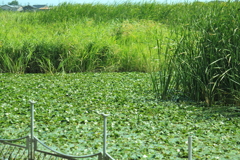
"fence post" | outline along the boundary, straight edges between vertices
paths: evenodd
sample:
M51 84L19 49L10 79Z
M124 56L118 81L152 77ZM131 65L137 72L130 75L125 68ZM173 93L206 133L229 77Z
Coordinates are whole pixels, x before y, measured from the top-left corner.
M192 160L192 136L189 136L188 139L188 160Z
M35 159L35 155L33 154L35 154L34 149L34 106L35 102L33 101L29 101L31 105L31 111L30 109L31 114L31 118L30 131L30 139L28 143L29 143L28 148L28 154L29 160L33 160Z
M102 115L104 119L103 128L103 160L105 160L107 156L106 155L107 141L107 117L110 115L106 114L100 114Z

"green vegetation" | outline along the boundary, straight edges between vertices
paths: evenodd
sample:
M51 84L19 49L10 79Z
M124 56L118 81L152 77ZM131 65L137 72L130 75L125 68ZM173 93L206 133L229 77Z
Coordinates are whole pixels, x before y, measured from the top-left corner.
M69 73L91 71L117 72L122 71L133 71L148 72L152 73L152 80L155 92L157 97L163 99L173 99L172 95L176 98L175 93L183 95L184 99L199 101L205 101L206 105L210 106L218 102L226 104L239 104L240 69L239 64L240 60L239 51L240 42L238 41L240 33L239 26L239 3L233 2L217 3L219 2L203 3L198 2L190 3L175 4L141 3L127 3L111 5L93 4L72 4L64 3L45 12L23 13L1 11L0 42L0 72L21 73L49 73L64 72Z
M13 0L13 1L8 3L8 5L19 5L18 1L17 0Z
M18 137L27 134L26 125L28 121L26 114L29 106L28 99L38 100L36 112L38 113L36 118L39 138L44 140L50 145L55 145L65 152L72 153L80 150L85 154L94 152L101 147L101 128L99 128L100 118L96 115L97 111L111 113L109 128L109 148L110 154L117 159L178 159L185 158L187 154L187 147L185 143L189 134L194 136L194 159L238 159L240 150L239 143L239 110L236 106L240 104L240 63L239 48L240 44L239 15L240 3L235 2L187 3L172 4L144 3L127 3L111 5L93 4L72 4L64 3L45 12L14 12L0 11L0 89L1 128L1 136L8 138ZM174 100L179 103L170 103L165 100ZM45 74L26 74L28 73L47 73Z
M168 32L165 26L158 22L146 19L133 20L126 18L105 19L99 20L104 17L99 11L105 11L107 6L101 5L94 5L88 4L82 5L62 4L61 6L54 8L47 12L25 13L1 12L2 24L0 41L1 43L0 72L23 73L46 73L65 72L70 73L74 72L95 71L147 71L149 70L143 57L151 57L149 54L149 47L155 48L156 30L162 30ZM119 8L112 6L114 12ZM119 9L118 14L122 14ZM104 13L108 15L110 13Z
M239 48L240 44L238 40L240 35L239 25L239 3L214 3L207 6L199 4L193 5L198 11L197 17L195 16L190 17L189 24L183 24L184 30L181 30L182 36L179 45L177 54L175 55L176 61L176 67L180 69L176 76L178 82L184 93L188 93L187 95L192 99L197 101L204 100L208 106L211 106L213 102L220 101L223 103L239 103L240 75L239 77L240 65Z
M108 119L108 128L109 132L108 141L108 151L115 159L127 159L131 160L142 159L174 159L174 160L186 158L187 154L187 146L186 142L189 135L193 135L193 159L209 159L213 160L220 159L239 159L240 146L239 135L240 137L239 111L234 107L212 107L212 108L187 105L183 103L176 104L168 102L162 102L156 101L150 89L149 75L145 73L80 73L76 74L57 74L53 75L45 74L0 74L1 89L0 120L1 127L0 128L1 138L15 138L27 135L29 131L30 115L29 111L30 107L29 100L36 100L35 111L36 136L48 145L66 153L73 154L88 154L100 151L102 140L102 118L96 112L110 113L112 115Z

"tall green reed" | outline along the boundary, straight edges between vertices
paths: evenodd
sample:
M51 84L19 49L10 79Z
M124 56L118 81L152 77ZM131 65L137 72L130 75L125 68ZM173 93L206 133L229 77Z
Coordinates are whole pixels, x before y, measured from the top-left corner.
M158 64L156 67L154 63L153 66L150 66L154 69L151 72L151 79L153 84L153 88L155 92L157 97L162 99L163 100L168 100L172 98L172 97L169 96L169 90L172 90L174 85L174 72L175 72L174 58L173 54L171 52L170 44L171 44L169 39L166 41L161 34L156 41L156 47L157 51L158 59L156 59Z
M176 59L180 70L179 75L180 73L182 87L185 93L193 99L197 101L205 101L208 106L210 106L216 101L222 101L225 103L234 103L233 93L239 88L239 79L238 75L239 67L239 42L235 40L240 36L238 27L239 23L237 20L239 16L235 3L213 3L203 7L204 13L200 12L199 15L199 19L190 19L191 26L185 26L181 31L182 39L179 43L180 48L180 52Z
M172 27L170 29L180 38L175 38L177 45L165 62L159 61L159 73L155 72L151 77L153 82L154 89L158 96L163 99L168 96L167 92L171 90L170 86L175 89L180 90L183 95L195 101L205 101L206 105L210 106L217 101L221 101L223 103L235 103L239 102L239 98L236 98L239 93L239 69L239 43L238 39L240 34L239 31L239 13L238 9L240 4L231 2L223 3L214 2L210 3L203 3L196 2L192 3L186 3L173 5L167 8L162 15L165 16L165 23ZM162 44L158 42L158 46L162 46ZM164 65L169 66L164 68ZM175 75L172 77L172 72Z

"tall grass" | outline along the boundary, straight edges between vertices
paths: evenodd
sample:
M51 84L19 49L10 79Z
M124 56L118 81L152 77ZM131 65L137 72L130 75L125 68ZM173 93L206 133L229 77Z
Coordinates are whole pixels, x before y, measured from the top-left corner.
M152 48L149 49L150 53L156 54L152 51L156 50L157 54L157 59L151 60L157 62L155 63L150 63L151 69L152 69L150 72L151 78L153 85L153 89L156 93L156 97L165 100L172 98L169 94L169 91L173 91L174 90L176 85L176 79L175 81L176 76L175 74L177 67L175 64L175 52L177 52L177 43L179 38L177 36L173 31L172 29L167 38L164 30L156 30L156 40L155 38L156 47ZM149 65L149 62L145 62L148 63Z
M239 76L239 43L238 39L240 35L239 26L239 13L238 9L239 5L238 3L229 3L211 3L207 5L202 5L199 11L196 10L198 4L189 5L186 9L190 14L193 9L198 16L191 17L186 22L180 32L182 39L179 43L180 51L176 57L176 62L179 68L178 77L182 77L180 80L182 86L183 92L194 100L199 101L205 101L208 106L210 106L216 101L220 101L226 103L234 103L236 94L235 93L239 88L240 81Z
M171 4L159 4L155 2L149 3L127 3L110 5L94 4L76 4L64 3L45 12L41 12L23 13L0 11L0 72L37 73L41 73L99 71L133 71L150 72L153 84L157 97L164 99L172 98L172 91L176 91L193 100L200 101L205 101L209 107L216 101L222 101L228 103L234 103L239 100L239 87L240 83L239 72L240 69L239 64L240 60L239 55L239 37L240 33L239 28L239 3L231 2L218 2L204 3L200 2Z
M20 55L14 51L18 50L26 55L31 55L31 57L26 65L24 72L30 73L35 72L72 72L95 71L147 71L148 69L143 59L142 53L153 45L154 37L152 30L159 27L166 28L162 25L160 23L149 20L141 20L135 21L127 19L125 20L113 19L110 21L96 19L88 14L84 16L85 10L80 9L90 9L87 7L91 6L95 8L99 6L99 10L106 11L101 7L108 7L103 5L96 5L96 6L89 4L81 5L64 4L56 8L47 12L25 13L14 13L8 12L8 14L15 17L19 14L18 20L16 23L10 16L8 21L4 19L5 27L4 30L9 29L6 33L3 29L1 33L2 37L0 41L5 43L1 48L1 52L7 54L11 59ZM9 70L5 67L1 67L2 72L9 72ZM65 20L63 20L64 14L66 14ZM67 18L70 14L72 18ZM3 56L0 61L4 61ZM82 13L82 17L78 18Z

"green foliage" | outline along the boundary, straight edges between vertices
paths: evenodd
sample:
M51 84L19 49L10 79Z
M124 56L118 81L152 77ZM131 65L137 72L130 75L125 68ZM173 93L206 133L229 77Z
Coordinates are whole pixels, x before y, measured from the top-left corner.
M158 97L164 99L172 99L172 92L179 93L189 99L197 101L205 101L206 105L210 106L216 102L220 101L223 103L239 103L239 90L240 83L239 70L239 37L240 33L239 28L239 3L231 2L218 3L220 2L203 3L199 2L189 3L168 4L150 3L127 3L110 5L94 4L78 4L64 3L45 12L21 13L1 11L0 16L0 72L23 73L49 73L64 72L69 73L91 71L117 72L122 71L130 71L151 72L153 85Z
M202 107L180 103L160 102L155 100L149 81L149 74L145 73L88 73L66 74L0 74L0 128L1 138L8 138L12 139L25 136L29 134L30 112L30 107L29 100L38 101L35 105L35 135L46 144L64 153L85 155L102 151L102 127L103 119L96 112L112 114L108 119L108 153L116 159L179 159L186 158L187 154L187 146L186 142L189 135L193 135L193 159L217 159L218 156L222 159L239 159L240 146L239 137L240 136L239 111L238 107L214 107L210 108Z
M174 90L178 85L177 79L177 75L175 75L177 69L178 69L176 64L175 63L175 56L178 51L177 46L178 39L179 39L174 32L169 33L167 38L163 31L159 34L157 30L156 35L156 44L157 44L155 48L157 51L158 58L154 61L157 61L158 65L152 64L151 78L153 86L154 92L156 93L156 97L165 100L173 99L173 95L169 95L169 91ZM151 48L149 52L152 52Z
M10 5L19 5L19 4L17 0L12 0L14 1L7 3Z
M0 72L21 73L52 73L50 74L0 74L0 110L1 138L7 138L20 137L28 134L29 115L27 115L29 108L28 99L39 101L36 105L36 133L39 138L51 145L59 147L63 151L74 154L80 150L83 154L93 153L101 148L101 129L98 124L102 122L95 112L111 113L109 128L109 152L116 159L171 159L179 159L186 158L187 150L186 140L189 135L194 135L194 149L193 154L195 159L239 159L239 109L235 107L217 107L213 104L218 101L226 103L239 103L239 87L240 83L239 70L239 3L205 3L196 2L167 5L155 3L128 3L112 5L90 4L77 5L65 3L46 12L21 13L0 11ZM203 101L212 108L197 107L187 105L182 102L177 104L155 101L156 96L164 100L171 99L176 95L185 97L197 101ZM141 73L103 73L63 74L86 71L133 71L150 72L152 83L149 83L149 75ZM153 83L155 95L150 89ZM63 73L51 75L57 72Z
M183 25L179 32L183 36L179 44L179 51L176 57L176 62L180 69L178 73L181 78L177 80L180 81L184 93L193 99L199 101L205 101L208 106L211 106L214 102L219 101L226 103L238 103L238 100L234 98L235 94L235 91L240 89L239 69L240 65L239 64L240 59L239 56L239 42L237 39L239 38L240 32L238 28L239 24L239 12L237 8L238 3L212 3L208 5L202 4L199 12L195 10L200 6L197 4L193 4L186 9L188 12L196 11L198 17L190 17Z
M1 72L19 72L19 70L23 73L40 73L63 72L103 71L141 71L145 72L149 70L143 58L143 54L146 55L147 59L153 59L156 55L149 58L148 47L155 45L152 41L156 38L153 31L160 27L160 30L166 28L163 24L149 20L133 21L126 20L121 22L114 20L108 23L102 22L97 22L92 18L85 17L78 21L72 21L68 20L59 22L42 22L40 17L51 13L52 11L48 12L18 13L9 13L3 12L1 15L3 24L0 36L0 53L7 55L4 57L0 57ZM23 56L22 53L30 58L26 63L21 63L23 66L19 66L14 70L10 70L12 63L5 63L9 61L4 58L9 57L8 59L13 59L14 63L19 63L19 59ZM59 9L64 11L64 6L60 6ZM45 18L49 20L52 18Z
M228 104L234 103L239 105L239 99L237 98L240 85L239 68L239 43L238 39L240 34L239 27L239 3L226 2L222 3L215 2L207 3L193 2L195 3L188 3L169 5L158 15L163 15L165 20L159 19L157 20L169 25L168 30L167 38L173 39L173 44L162 35L158 35L157 41L159 41L157 46L158 50L158 54L163 51L165 55L161 53L161 57L158 58L158 65L152 64L149 66L158 66L158 72L152 71L152 79L154 88L159 98L164 99L173 99L172 93L176 91L189 99L197 101L205 101L206 105L210 106L217 102ZM165 45L166 41L169 45ZM176 95L173 97L177 97L180 95Z

